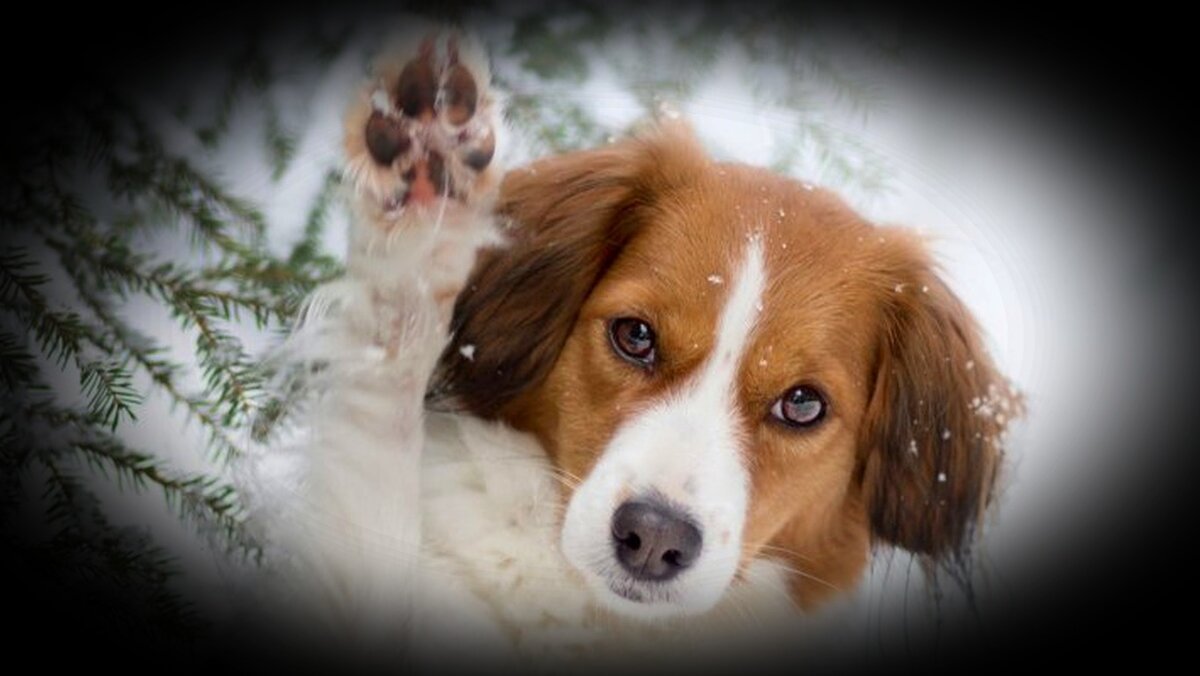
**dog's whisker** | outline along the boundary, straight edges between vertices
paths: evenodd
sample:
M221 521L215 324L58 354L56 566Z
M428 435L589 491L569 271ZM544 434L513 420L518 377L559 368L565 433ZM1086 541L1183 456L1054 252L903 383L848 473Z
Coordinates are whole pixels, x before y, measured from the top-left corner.
M834 591L841 591L841 588L833 583L798 567L781 562L776 559L772 559L772 564L789 573L818 583Z
M759 552L776 553L799 558L808 561L813 561L814 559L810 556L801 553L791 548L768 544L758 546Z

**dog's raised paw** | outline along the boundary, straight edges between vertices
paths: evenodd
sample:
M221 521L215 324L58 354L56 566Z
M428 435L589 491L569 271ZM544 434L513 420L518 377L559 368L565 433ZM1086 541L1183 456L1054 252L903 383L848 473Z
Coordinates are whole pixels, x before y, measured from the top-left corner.
M490 76L484 51L475 41L455 32L428 34L416 40L402 40L384 52L374 68L371 79L347 117L346 130L347 174L367 210L392 222L409 214L445 209L479 206L494 194L500 172L493 161L496 149L497 107L489 85Z

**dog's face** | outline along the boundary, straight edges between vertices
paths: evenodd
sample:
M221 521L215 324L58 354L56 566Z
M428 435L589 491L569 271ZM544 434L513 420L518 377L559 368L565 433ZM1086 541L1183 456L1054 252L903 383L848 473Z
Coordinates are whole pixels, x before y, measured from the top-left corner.
M563 528L563 552L586 577L636 612L707 608L717 600L742 561L756 554L787 517L799 510L818 518L829 518L844 499L854 466L856 430L864 409L874 327L861 319L872 316L863 286L813 261L830 258L850 263L845 242L814 235L820 226L805 222L803 201L815 198L767 175L731 167L677 193L671 201L641 216L648 219L589 295L530 415L530 422L549 414L559 418L549 438L559 467L583 480L570 498ZM778 212L798 214L787 223Z
M979 345L976 329L959 303L934 274L918 242L904 231L874 228L828 193L751 167L711 162L684 128L670 127L642 139L542 161L511 173L502 188L501 210L514 219L513 246L484 256L456 309L455 342L445 354L441 384L476 413L504 419L539 436L563 474L576 482L566 488L561 544L564 554L607 606L641 617L701 612L716 604L747 563L768 555L793 569L793 596L806 606L854 583L866 562L872 535L924 554L951 555L963 544L989 495L1006 416L1016 413L1014 400ZM455 358L467 344L476 346L471 360Z

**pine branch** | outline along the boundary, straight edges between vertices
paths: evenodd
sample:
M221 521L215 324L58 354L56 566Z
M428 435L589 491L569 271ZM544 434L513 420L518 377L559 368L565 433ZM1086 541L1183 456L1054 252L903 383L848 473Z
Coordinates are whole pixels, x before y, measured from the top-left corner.
M268 308L270 312L282 322L291 320L304 297L318 286L332 280L341 274L341 264L330 257L322 255L308 264L299 263L295 264L274 259L266 259L256 262L224 263L202 269L196 278L198 282L229 281L240 289L265 291L273 297Z
M42 460L53 460L67 450L75 451L91 468L106 477L112 476L120 486L127 485L140 492L153 485L161 490L168 505L184 518L219 542L231 543L245 555L260 556L260 546L244 531L244 513L234 488L216 477L181 473L168 469L166 464L152 455L132 449L116 436L97 429L95 417L45 402L25 406L23 412L28 420L40 420L57 428L66 430L66 440L60 445L40 446L35 453ZM36 432L24 430L25 444L37 444Z
M289 421L304 415L303 405L314 394L308 383L308 378L321 370L322 366L318 365L293 366L283 373L273 372L269 374L274 380L273 395L263 404L251 425L251 435L255 442L262 444L268 444L275 433Z
M106 123L112 116L103 111L88 120L85 135L91 140L84 146L93 149L93 161L102 164L112 196L137 204L138 197L148 199L192 225L197 239L230 256L256 258L255 246L248 246L226 231L227 222L238 225L249 232L252 244L260 244L266 228L265 218L251 203L230 193L213 179L196 169L185 159L170 156L148 125L137 112L124 102L112 98L111 105L121 113L122 125ZM131 139L121 153L115 152L119 127L124 127ZM126 216L125 227L131 227L146 218L136 211ZM53 181L59 199L69 198Z
M49 529L49 537L28 537L26 528L4 532L6 564L48 582L47 593L39 595L38 603L49 603L51 609L71 612L72 616L102 621L94 628L113 636L132 633L144 640L187 640L203 627L190 606L167 584L175 568L160 548L152 545L144 534L132 529L117 529L108 521L96 496L63 466L63 455L69 450L54 441L58 436L47 433L47 422L51 429L80 425L90 434L96 430L98 421L84 413L70 413L73 423L55 415L43 420L39 413L53 414L50 404L44 402L19 409L13 400L4 400L0 425L5 429L3 450L5 518L15 506L25 503ZM32 505L23 497L11 503L11 490L19 490L22 482L40 475L44 480L41 501Z
M45 306L45 299L38 288L50 280L46 275L31 271L37 269L37 263L30 258L28 250L22 247L0 252L0 299L6 304L17 302L22 296L30 305Z
M298 288L301 298L307 295L315 286L341 273L342 267L340 263L326 254L320 253L321 236L325 228L329 211L341 179L339 172L331 170L326 175L322 188L314 200L307 219L303 237L293 248L289 256L286 270L306 269L313 266L325 275ZM297 405L307 392L303 385L303 372L284 373L273 389L276 393L265 402L250 425L253 439L259 443L267 443L275 431L296 413ZM267 377L275 376L272 372Z
M261 328L274 316L285 322L292 312L281 303L200 286L189 273L167 263L148 270L137 268L145 259L134 254L116 237L100 237L84 227L70 224L69 231L75 235L75 246L48 236L45 241L60 254L67 270L89 262L100 280L106 281L110 288L126 294L130 288L157 296L167 303L185 328L194 327L198 330L197 349L208 385L220 392L221 400L229 402L221 422L228 426L240 417L249 417L255 408L254 397L261 387L237 340L214 326L212 319L239 320L241 311L248 311ZM93 410L114 427L123 416L131 416L136 402L120 372L113 365L84 360L80 355L81 343L88 340L106 352L111 351L101 332L84 324L76 313L51 313L37 287L48 280L27 271L35 265L22 250L0 257L0 297L23 296L33 313L23 318L35 326L43 351L61 366L73 357L81 371L81 383L92 400Z
M227 321L240 321L242 312L249 314L261 329L273 319L283 323L292 317L293 311L288 302L270 298L262 294L236 293L206 285L202 277L173 263L151 264L148 257L134 253L117 236L102 237L90 232L74 232L73 243L51 237L46 237L46 242L58 255L67 269L88 269L95 282L123 297L132 292L141 292L156 298L173 308L183 308Z
M132 361L145 371L153 383L166 392L174 405L183 405L192 417L200 422L209 436L210 446L221 460L226 461L240 454L240 448L229 436L221 422L213 412L211 404L200 398L186 395L180 390L175 380L178 367L158 357L163 350L130 328L114 314L106 301L96 291L100 286L86 276L85 269L80 260L73 258L74 251L61 243L55 243L61 263L72 279L81 300L107 331L103 334L95 330L81 334L81 338L87 340L104 353L115 355L121 363ZM0 365L7 381L9 371L29 380L36 375L36 363L30 363L31 355L24 355L16 338L8 334L0 334ZM110 374L91 374L84 370L85 381L98 375L106 375L116 389L122 389L128 394L128 374L122 369L115 369ZM125 399L125 406L131 419L135 417L132 409L142 400L133 392L135 398Z
M265 218L247 202L228 193L213 181L196 170L185 160L167 157L157 153L143 155L133 162L110 161L108 175L114 196L136 201L138 197L149 198L176 217L191 225L197 242L209 245L226 255L239 259L255 259L259 257L254 247L243 243L227 231L227 225L232 222L248 230L253 243L260 241L265 229ZM129 215L130 223L138 221L138 215Z
M38 373L38 369L35 357L25 349L24 342L6 331L0 331L0 381L10 393L29 388L34 385Z
M244 530L244 513L238 501L235 488L214 477L180 474L168 470L153 456L130 449L112 436L72 442L73 449L80 452L91 467L105 475L112 471L119 484L125 483L142 492L151 484L160 489L167 504L182 517L221 539L213 538L214 542L222 542L246 555L257 557L261 555L261 549Z
M292 316L295 302L221 290L207 285L195 274L170 263L151 266L146 256L133 253L118 236L103 236L90 229L70 228L73 239L69 242L48 236L44 240L59 256L64 268L72 274L79 292L94 313L107 324L112 338L122 343L120 349L104 344L104 352L122 351L148 372L153 380L170 394L174 402L183 404L205 427L217 453L227 461L241 452L224 430L252 415L261 389L261 378L235 338L217 327L215 321L239 321L243 312L248 313L259 327L264 327L273 319L282 323ZM185 329L194 328L197 332L197 353L208 390L215 393L225 409L222 415L213 405L199 398L187 396L180 392L163 362L134 343L132 334L89 290L93 285L123 298L133 292L141 292L162 301ZM116 412L127 410L116 399L109 401L109 409ZM96 345L101 345L105 338L93 336Z
M320 190L314 199L306 220L303 237L293 248L288 259L289 266L303 268L314 265L327 273L340 273L341 265L333 258L320 252L321 237L326 227L330 210L333 204L337 190L341 183L341 172L332 169L327 171Z
M48 310L43 306L14 304L9 307L10 311L14 312L32 328L41 350L48 360L63 368L73 359L82 371L85 365L83 358L80 353L82 344L92 334L77 313L71 312L56 312Z
M294 246L286 260L264 257L259 260L225 263L204 269L198 278L204 281L227 280L236 283L239 288L265 290L278 299L275 313L282 323L290 321L302 301L312 290L342 274L344 266L336 259L321 250L321 239L341 181L340 172L331 169L326 174L320 190L314 198L307 217L303 237Z
M340 261L322 251L321 241L341 180L340 172L331 169L326 174L320 190L314 198L307 217L303 237L293 247L286 260L264 257L256 261L249 260L217 265L204 269L198 277L203 281L227 280L234 282L239 288L265 290L278 300L273 312L281 323L290 322L303 299L314 289L342 274L343 267Z
M5 300L9 310L32 330L43 355L62 369L72 361L79 370L81 390L88 399L91 412L110 429L115 429L122 419L134 420L136 407L142 398L131 386L128 374L120 364L99 359L88 359L83 352L84 343L92 343L104 354L111 350L101 331L86 322L76 312L58 312L49 310L47 300L39 288L48 282L47 276L28 272L34 263L25 252L20 250L0 255L0 297Z
M107 104L91 106L39 144L33 166L5 189L0 228L24 231L19 241L32 240L34 249L0 248L0 384L0 522L36 507L42 523L53 531L49 540L4 541L7 559L52 580L72 602L143 636L165 633L183 637L197 631L187 606L169 590L172 563L142 535L112 526L87 481L72 475L67 460L83 462L125 489L160 491L169 509L217 543L257 560L261 550L241 525L244 515L234 489L219 477L178 472L156 455L133 449L114 432L122 421L134 420L145 399L132 380L138 370L144 371L152 385L202 425L213 447L228 458L238 451L231 432L251 418L261 394L260 376L228 325L252 319L260 327L288 321L296 309L291 293L276 287L205 277L186 261L155 262L132 243L130 226L185 224L198 247L218 252L222 266L261 270L287 265L270 257L263 244L266 221L251 203L235 196L190 161L171 157L133 108L102 96ZM196 354L205 382L205 393L193 397L180 389L181 371L152 340L129 328L111 304L136 292L163 304L196 340ZM106 179L117 208L128 212L117 225L99 221L63 177L87 177ZM59 404L65 394L43 386L40 372L76 367L85 404L78 411ZM57 258L72 288L59 288L47 255ZM45 480L42 500L30 499L30 481ZM154 215L154 209L165 210L170 219ZM59 307L59 297L71 297L67 306ZM277 143L281 159L288 149ZM298 274L297 286L309 282Z
M180 159L173 159L168 166L169 170L159 190L165 195L177 194L181 196L180 204L187 205L186 197L196 195L219 209L218 217L223 216L250 229L252 235L256 240L260 238L266 225L264 216L250 203L227 192L214 181L196 170L187 161ZM224 221L210 223L213 226L223 226Z
M190 416L204 428L209 438L208 445L215 458L222 462L227 462L241 455L241 447L231 438L213 410L212 404L200 397L185 395L175 380L179 367L157 356L164 351L161 347L155 346L151 340L137 333L118 319L100 297L86 290L80 295L92 311L108 329L116 350L135 363L148 375L154 385L167 394L174 406L183 406ZM87 288L81 285L81 290Z
M180 518L244 555L257 555L257 546L241 527L242 512L232 488L216 477L177 472L157 453L131 447L114 431L146 403L133 378L185 411L185 424L200 424L213 454L226 460L239 453L238 435L248 427L259 441L305 409L298 384L313 372L282 373L282 387L267 391L268 372L251 360L236 335L241 324L285 328L311 289L339 275L343 264L321 249L340 179L331 171L313 197L301 240L286 253L275 256L266 248L267 222L260 210L211 169L215 154L175 156L132 102L106 92L85 101L77 116L36 143L36 163L12 183L0 186L0 229L24 228L56 254L79 300L61 308L41 248L0 250L0 384L0 520L30 492L22 483L47 473L45 490L57 536L45 558L59 569L127 586L154 602L171 570L161 552L109 525L84 479L110 479L133 490L159 491ZM888 160L854 138L813 118L811 101L835 99L839 109L866 114L881 105L877 92L823 53L818 46L785 44L776 34L785 6L707 14L677 34L675 47L658 42L644 52L611 54L613 27L634 27L647 46L660 34L639 27L640 17L593 4L552 18L541 10L516 15L511 54L522 72L494 75L511 92L510 115L550 152L602 144L608 133L574 87L589 75L596 54L606 54L624 89L649 108L665 93L685 103L721 54L713 45L735 44L752 58L787 71L784 86L764 85L753 94L798 114L772 159L777 169L788 170L801 159L816 159L825 173L850 185L884 186ZM296 139L267 87L277 72L253 35L248 37L223 90L217 92L215 116L196 134L209 150L223 141L236 106L243 102L264 110L263 141L272 176L277 180L299 159ZM174 362L158 341L134 329L118 310L120 301L141 295L164 307L195 345L195 365ZM143 249L134 235L154 235L176 227L202 255L166 260ZM77 367L87 407L64 408L61 394L42 386L39 371ZM107 183L117 215L97 217L73 190L80 174ZM340 50L353 28L312 46L324 59ZM68 461L86 463L99 473L76 478ZM193 394L183 383L196 370L205 384Z
M131 420L136 420L135 408L141 403L142 397L132 386L129 373L119 364L96 361L81 367L80 383L84 394L89 400L89 409L95 413L99 423L114 431L123 416Z
M217 329L201 313L193 313L191 319L199 332L196 343L197 351L208 390L216 392L220 402L224 402L225 413L221 419L223 425L232 426L253 418L257 405L257 399L262 393L262 382L254 366L249 361L236 338Z
M168 584L175 570L171 560L143 534L130 530L118 531L108 522L94 496L63 468L55 457L43 455L39 463L46 471L45 497L48 503L47 520L58 529L47 545L18 547L13 551L17 557L27 559L26 566L64 588L63 593L71 601L70 612L104 620L108 624L96 628L109 635L135 635L142 641L191 640L203 628L194 611Z
M249 313L259 328L267 326L272 319L285 323L291 317L293 310L287 302L261 296L231 292L205 286L202 280L189 271L180 268L170 263L161 264L153 268L140 270L130 267L122 267L109 260L108 272L112 275L119 275L120 279L130 287L158 297L173 307L189 308L190 313L197 313L227 321L239 321L243 312Z

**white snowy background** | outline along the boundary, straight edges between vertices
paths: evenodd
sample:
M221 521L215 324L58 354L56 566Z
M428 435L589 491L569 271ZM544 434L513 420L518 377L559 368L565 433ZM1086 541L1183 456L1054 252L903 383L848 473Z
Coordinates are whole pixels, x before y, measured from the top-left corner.
M1119 227L1130 215L1095 167L1082 166L1057 133L1064 121L1040 116L1037 101L1022 97L1015 83L942 83L915 64L853 49L854 40L822 41L819 36L787 59L753 54L735 39L715 42L713 61L695 69L670 38L697 17L681 13L672 27L619 26L584 47L583 79L541 78L512 47L514 21L492 14L477 26L491 50L498 78L513 92L548 100L544 120L578 103L604 132L617 137L655 105L653 82L695 75L694 86L660 95L690 119L711 152L720 157L780 168L801 179L837 189L860 211L879 222L919 228L930 235L947 280L981 321L996 361L1028 397L1029 416L1014 428L1002 502L991 521L984 552L996 580L1017 577L1030 552L1064 543L1101 508L1106 483L1127 469L1109 436L1141 411L1125 397L1129 383L1146 382L1160 366L1153 354L1151 299L1134 300L1137 286L1132 267L1137 242ZM194 129L230 76L221 61L198 80L138 92L171 151L217 173L228 190L259 204L268 221L268 246L282 255L301 237L306 217L328 170L339 163L341 115L372 50L395 17L354 24L345 48L329 63L313 56L301 33L272 35L266 44L276 77L266 91L245 90L230 103L228 131L213 149L200 143ZM146 526L178 559L187 589L204 589L203 604L218 615L225 605L221 555L170 513L153 494L139 495L109 489L106 498L123 521ZM136 446L157 451L182 468L210 471L203 433L157 396L149 397L136 422L121 423L120 434ZM872 614L892 612L909 596L907 558L884 556L859 595L859 610ZM148 300L122 308L128 321L167 344L180 362L194 363L193 342L158 305ZM295 156L281 175L275 178L263 139L265 99L275 103L283 126L296 139ZM533 129L519 126L514 160L548 151ZM264 353L278 337L247 324L238 333L255 354ZM324 246L341 256L345 214L338 208L325 231ZM159 235L149 244L167 257L189 255L185 239ZM552 21L550 31L587 30L586 14ZM846 81L866 99L845 96ZM1003 581L985 593L1004 595ZM887 34L872 37L886 45Z

